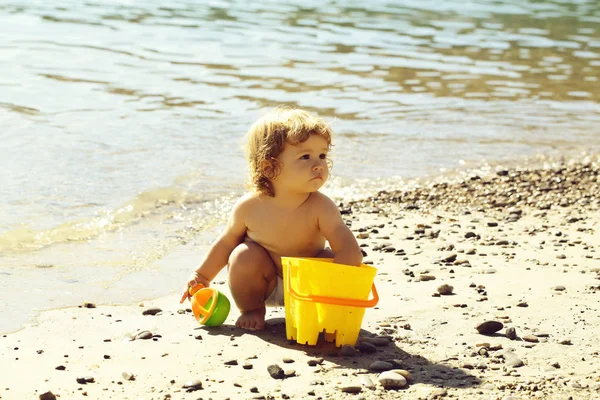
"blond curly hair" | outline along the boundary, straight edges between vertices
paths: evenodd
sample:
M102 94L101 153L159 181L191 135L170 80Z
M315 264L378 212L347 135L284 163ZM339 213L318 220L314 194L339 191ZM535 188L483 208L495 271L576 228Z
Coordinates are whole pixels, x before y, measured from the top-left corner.
M277 158L284 149L285 144L297 145L304 142L312 135L318 135L323 137L331 148L332 132L330 126L322 119L304 110L280 106L270 111L255 122L248 131L246 137L246 152L250 173L250 184L254 189L271 197L275 196L272 180L280 173L281 163Z

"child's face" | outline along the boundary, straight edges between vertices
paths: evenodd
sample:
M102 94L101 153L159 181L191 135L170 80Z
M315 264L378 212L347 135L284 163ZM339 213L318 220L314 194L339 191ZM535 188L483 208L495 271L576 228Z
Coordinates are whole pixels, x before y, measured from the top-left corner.
M326 139L318 135L311 135L306 141L297 145L286 144L283 150L277 158L282 164L279 174L273 180L276 195L280 190L288 190L296 192L310 193L319 190L328 178L329 170L328 172L327 158L329 147Z

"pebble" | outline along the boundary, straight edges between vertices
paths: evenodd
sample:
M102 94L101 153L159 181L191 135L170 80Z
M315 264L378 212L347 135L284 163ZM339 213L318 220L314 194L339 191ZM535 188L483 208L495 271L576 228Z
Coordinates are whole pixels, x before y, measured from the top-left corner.
M564 286L560 286L560 285L558 286L554 286L552 289L556 291L565 291L566 289L566 287Z
M383 361L376 361L371 364L368 366L369 371L378 372L386 371L390 370L394 368L394 365L391 363Z
M225 361L224 364L225 365L233 366L238 365L238 361L236 359L232 359L232 360Z
M448 255L443 258L442 258L441 262L446 263L450 263L454 262L457 258L457 254L455 253L451 253L453 254Z
M571 339L566 338L562 338L564 339L559 340L559 344L564 345L572 345L572 343Z
M520 367L524 365L523 361L514 354L514 353L508 351L504 353L504 357L505 365L510 368L516 368Z
M375 384L371 378L367 375L361 375L360 377L360 381L361 385L365 387L370 389L374 389L376 387Z
M528 303L524 301L522 301L518 303L515 305L518 307L528 307Z
M39 399L42 400L56 400L56 396L50 391L44 393L39 395Z
M442 295L449 295L453 293L453 286L447 284L443 284L437 288L437 292Z
M77 377L76 380L79 384L84 384L91 383L95 382L95 379L93 377L87 376L83 377L79 376L81 377Z
M308 365L313 367L319 365L323 363L324 359L322 358L315 358L313 359L309 359L307 362Z
M534 343L538 343L539 341L539 340L536 336L532 335L526 335L522 337L523 340L527 342Z
M413 380L412 376L409 371L402 369L393 369L395 370L391 370L391 371L401 375L409 382L410 382Z
M287 364L293 363L296 361L293 359L288 357L284 357L282 361Z
M253 365L249 363L244 363L242 366L243 369L248 370L252 369L253 367Z
M509 339L511 340L515 340L517 338L516 329L513 327L508 327L505 332L505 336Z
M495 321L486 321L482 323L481 323L475 327L476 329L480 334L489 335L494 333L497 332L503 328L503 324L501 322Z
M377 349L375 345L371 343L367 342L362 342L360 343L359 344L358 349L361 353L368 354L376 353L377 351Z
M275 379L282 379L286 376L282 368L276 364L272 364L274 365L269 365L267 368L268 371L270 376Z
M435 280L436 278L435 276L431 275L423 274L425 275L420 275L417 277L417 281L423 281L421 282Z
M438 388L438 389L433 390L428 397L430 399L434 399L447 396L447 390L442 388Z
M145 340L150 339L154 336L153 335L150 331L145 330L140 332L135 335L134 340L142 339Z
M96 305L94 303L90 302L85 302L81 305L85 308L96 308Z
M157 314L162 312L162 309L154 307L155 308L150 308L143 310L142 315L157 315Z
M353 346L349 345L343 345L340 350L340 354L343 356L353 356L357 354L357 351Z
M126 372L122 372L122 374L123 378L127 381L131 381L135 380L135 375L133 373L125 371Z
M377 379L382 386L386 389L393 389L405 387L407 385L407 381L405 377L398 373L393 371L385 371L380 374Z
M344 385L339 387L339 390L345 393L353 393L351 394L359 393L362 391L362 387L361 385L353 384L347 384L349 385Z

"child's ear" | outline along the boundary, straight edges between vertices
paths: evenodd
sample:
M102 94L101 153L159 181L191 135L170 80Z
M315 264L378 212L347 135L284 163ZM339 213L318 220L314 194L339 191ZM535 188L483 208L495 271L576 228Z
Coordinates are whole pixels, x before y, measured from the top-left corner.
M273 158L269 159L266 159L261 161L261 169L262 175L271 180L275 178L279 173L279 164L277 160Z

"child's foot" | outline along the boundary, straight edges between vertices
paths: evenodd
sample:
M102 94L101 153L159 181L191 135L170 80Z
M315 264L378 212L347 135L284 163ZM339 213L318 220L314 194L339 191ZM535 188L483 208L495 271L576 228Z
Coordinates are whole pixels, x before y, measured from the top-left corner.
M263 330L265 323L265 318L266 308L259 308L261 309L252 310L243 312L236 322L236 327L249 330Z

